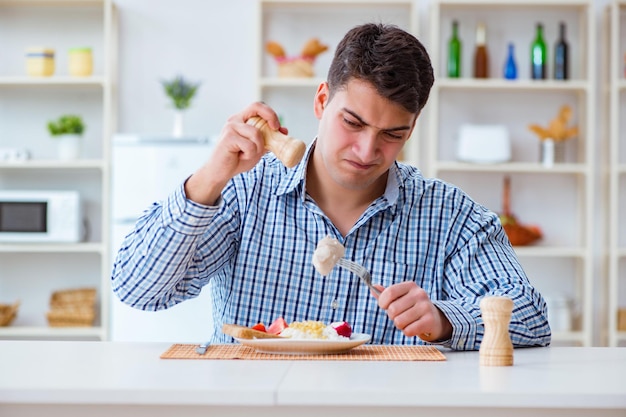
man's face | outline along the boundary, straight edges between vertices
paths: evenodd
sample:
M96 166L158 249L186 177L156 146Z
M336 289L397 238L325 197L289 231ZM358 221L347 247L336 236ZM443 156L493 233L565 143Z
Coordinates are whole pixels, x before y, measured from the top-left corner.
M417 116L407 111L403 107L380 96L371 84L354 78L343 89L336 92L330 101L328 85L324 84L319 87L315 99L315 113L320 121L315 153L316 163L321 163L333 181L342 187L352 190L365 190L381 181L386 181L386 172L396 159L413 130Z

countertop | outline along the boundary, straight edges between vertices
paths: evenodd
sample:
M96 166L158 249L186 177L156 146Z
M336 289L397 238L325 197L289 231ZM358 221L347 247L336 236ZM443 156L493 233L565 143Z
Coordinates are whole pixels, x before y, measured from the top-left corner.
M479 367L479 353L442 350L447 359L443 362L402 362L266 360L183 360L158 358L171 344L147 343L41 341L0 341L0 415L93 416L127 415L140 416L176 415L265 416L332 416L417 415L466 416L517 415L626 416L626 348L610 348L555 347L516 349L512 367Z

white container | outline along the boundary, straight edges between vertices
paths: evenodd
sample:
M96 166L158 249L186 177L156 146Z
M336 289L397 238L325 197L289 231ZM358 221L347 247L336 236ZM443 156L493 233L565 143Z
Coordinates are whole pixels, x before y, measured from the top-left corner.
M508 127L501 125L481 125L463 124L459 130L459 134L457 152L457 159L464 162L481 163L499 163L511 160L511 148Z
M64 160L74 160L79 158L81 153L82 136L77 134L65 134L56 136L53 140L58 141L58 155L59 159Z
M572 309L571 302L566 296L556 296L552 297L544 297L548 308L548 319L552 332L566 332L572 330Z

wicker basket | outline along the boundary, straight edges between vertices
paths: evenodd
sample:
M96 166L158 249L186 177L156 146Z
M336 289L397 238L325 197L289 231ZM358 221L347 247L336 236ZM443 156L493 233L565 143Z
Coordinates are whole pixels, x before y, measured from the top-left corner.
M88 327L93 326L95 318L95 312L93 308L85 307L68 307L64 308L56 308L49 311L46 315L50 327Z
M278 76L281 78L288 78L292 77L301 78L309 78L314 76L313 64L311 60L309 60L302 58L297 58L290 60L285 60L278 63Z
M17 315L17 313L19 306L19 301L12 304L0 304L0 326L4 327L10 325L13 321Z
M93 326L95 318L96 288L79 288L57 291L53 292L50 299L50 310L46 315L48 322L51 327L88 327Z
M55 308L78 307L92 307L95 305L96 295L96 288L80 288L78 289L72 289L52 292L53 293L50 299L50 306L53 310Z
M618 331L626 331L626 308L620 308L618 311Z

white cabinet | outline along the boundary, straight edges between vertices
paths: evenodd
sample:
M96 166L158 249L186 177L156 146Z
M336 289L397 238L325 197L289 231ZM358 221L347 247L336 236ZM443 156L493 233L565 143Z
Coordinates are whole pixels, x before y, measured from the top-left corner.
M324 81L337 44L348 30L356 25L368 22L392 23L417 35L417 13L416 2L411 0L388 1L358 0L323 1L281 0L259 0L257 46L259 66L257 70L258 99L265 102L274 108L281 117L284 125L289 128L290 135L309 143L317 133L317 120L313 112L313 98L319 84ZM279 42L289 57L298 55L307 41L312 38L318 38L321 43L328 46L328 50L318 55L313 67L315 76L304 78L278 77L278 67L273 56L266 52L267 41ZM411 138L404 153L409 161L416 161L418 157L418 142L416 138Z
M111 0L76 0L72 1L32 0L8 1L0 0L0 36L2 43L0 54L0 148L28 150L32 158L22 162L0 161L0 189L15 190L50 190L61 189L78 190L82 199L86 232L84 241L72 244L24 244L0 243L0 303L22 302L17 317L11 326L0 328L0 339L21 338L90 339L103 340L108 338L108 303L110 267L109 244L109 198L110 138L114 128L114 106L116 13ZM98 298L95 324L91 327L49 327L46 318L52 291L95 286ZM86 127L81 158L64 162L57 158L55 140L48 135L47 122L63 114L77 114L83 117ZM55 49L55 73L48 77L27 77L25 51L30 47L46 47ZM93 76L73 77L68 72L68 50L76 47L91 47L93 56Z
M428 106L429 124L427 143L429 175L442 178L461 187L479 202L497 212L502 212L502 195L504 176L511 177L511 209L521 223L539 225L544 237L532 246L516 246L515 250L532 283L550 300L567 299L573 316L571 328L553 331L553 344L593 345L593 293L602 282L593 272L594 150L600 142L595 129L595 14L592 1L534 0L497 1L493 0L442 0L433 2L431 9L429 47L437 76ZM512 154L511 161L491 164L460 163L456 155L459 128L468 125L505 125L509 131ZM572 123L579 127L579 135L566 143L564 160L549 168L540 164L540 141L527 127L534 123L545 126L555 117L562 105L568 105L573 111ZM542 23L548 54L548 80L530 80L530 49L537 23ZM570 79L562 81L552 79L553 55L560 21L566 23L570 54ZM473 79L472 69L476 25L486 23L490 79ZM462 47L462 77L453 79L446 76L447 47L454 20L458 21ZM509 44L513 42L519 77L514 80L504 79L503 74Z
M626 346L626 317L622 317L620 328L618 321L620 311L626 316L626 219L624 215L626 208L626 126L624 122L626 117L626 1L613 0L607 7L605 31L609 41L607 74L607 90L608 108L606 122L608 126L609 152L608 178L609 188L609 207L607 219L608 245L608 275L609 279L608 302L608 338L610 346Z

